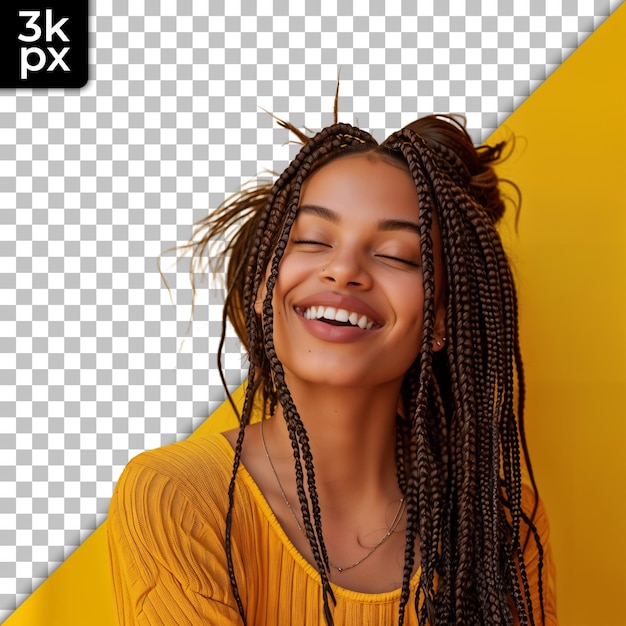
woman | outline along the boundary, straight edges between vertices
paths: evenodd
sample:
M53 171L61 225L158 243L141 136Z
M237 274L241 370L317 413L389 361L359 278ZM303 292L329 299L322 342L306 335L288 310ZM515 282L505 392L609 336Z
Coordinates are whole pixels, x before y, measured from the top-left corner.
M522 486L522 464L531 470L523 433L524 386L518 340L516 295L510 269L495 228L505 209L492 165L505 146L475 148L461 123L448 116L427 116L398 131L379 146L370 135L349 125L334 124L310 139L289 125L305 145L274 185L243 192L199 226L199 240L191 245L197 261L205 254L208 240L222 237L245 217L231 244L225 309L251 359L240 429L142 454L131 462L118 484L109 515L111 561L122 624L556 624L546 518L534 487Z

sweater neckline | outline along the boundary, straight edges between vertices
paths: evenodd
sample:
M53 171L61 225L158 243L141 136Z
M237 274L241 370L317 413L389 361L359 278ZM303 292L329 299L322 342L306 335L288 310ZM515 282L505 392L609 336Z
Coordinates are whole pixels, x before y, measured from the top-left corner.
M285 532L262 492L244 465L240 463L238 470L238 474L245 484L255 503L277 538L284 546L290 556L297 565L301 569L318 584L320 584L319 573L296 548ZM361 592L344 588L331 581L331 586L335 594L350 601L365 604L383 604L400 600L401 588L384 592L374 593ZM234 461L234 451L230 443L223 434L219 432L219 443L232 465ZM418 585L422 567L418 567L410 582L410 588L413 593Z

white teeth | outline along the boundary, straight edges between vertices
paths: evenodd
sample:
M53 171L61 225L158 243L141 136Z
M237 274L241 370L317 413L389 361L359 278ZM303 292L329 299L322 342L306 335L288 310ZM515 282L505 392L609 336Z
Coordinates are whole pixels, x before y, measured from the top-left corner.
M358 326L363 329L367 329L368 322L368 318L364 315L362 315L359 319L357 323Z
M314 320L321 319L332 320L344 323L348 322L354 326L357 326L364 330L371 330L374 326L374 321L370 319L365 315L360 315L355 312L351 312L345 309L338 309L334 307L312 306L301 313L308 320Z
M349 320L349 312L343 309L339 309L336 313L335 319L340 322L348 322Z

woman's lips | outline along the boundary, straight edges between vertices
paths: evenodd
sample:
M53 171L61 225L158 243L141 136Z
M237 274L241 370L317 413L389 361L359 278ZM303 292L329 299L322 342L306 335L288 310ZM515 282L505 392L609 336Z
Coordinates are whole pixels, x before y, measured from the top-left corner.
M326 321L313 319L309 321L301 315L297 315L298 319L302 322L307 332L314 337L323 341L337 343L350 343L369 336L376 331L378 327L367 330L358 326L346 325L339 325Z
M345 322L363 327L371 323L370 329L384 326L384 319L376 310L364 301L357 297L344 295L333 292L322 292L308 297L298 302L294 307L297 313L308 319L326 319L330 321Z
M331 292L325 292L305 299L294 306L294 311L302 321L308 332L319 339L334 342L349 342L357 340L377 330L383 326L382 318L375 310L360 299Z

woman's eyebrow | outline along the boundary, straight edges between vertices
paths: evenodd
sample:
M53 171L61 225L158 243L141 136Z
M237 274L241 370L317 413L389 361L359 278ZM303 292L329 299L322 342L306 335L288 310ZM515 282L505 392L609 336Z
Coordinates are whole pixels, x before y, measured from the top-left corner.
M310 205L302 205L298 207L298 214L304 214L313 215L321 218L332 223L336 223L340 222L340 218L337 213L327 208L317 205Z
M419 225L413 221L394 219L382 219L377 224L378 230L385 231L392 231L396 230L412 232L420 236L420 232ZM325 207L310 204L298 206L298 214L304 214L313 215L335 224L341 221L339 214Z
M419 225L414 222L406 220L390 219L383 219L378 222L378 229L382 231L392 231L397 230L413 232L419 236L421 236Z

